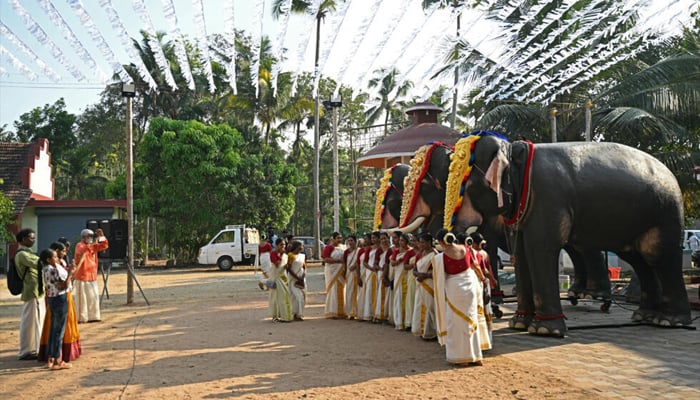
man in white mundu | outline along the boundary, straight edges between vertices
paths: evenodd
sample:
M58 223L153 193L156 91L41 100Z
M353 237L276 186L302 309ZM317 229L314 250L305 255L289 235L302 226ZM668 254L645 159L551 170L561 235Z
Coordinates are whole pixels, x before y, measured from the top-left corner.
M324 273L326 290L325 315L326 318L344 318L344 298L345 272L343 262L343 257L344 251L341 246L342 236L339 232L334 232L331 237L331 243L324 248L322 257L325 264Z
M359 317L358 310L358 300L360 268L358 260L359 250L357 246L357 239L355 235L349 235L346 241L347 248L344 253L343 262L346 273L345 304L345 315L350 319L354 319Z
M417 282L413 314L412 329L413 334L427 340L433 339L437 337L436 327L435 304L432 265L432 261L437 252L433 246L433 239L432 235L428 233L424 233L419 237L418 247L420 252L416 257L416 269L414 273Z
M444 229L440 229L436 236L444 251L433 258L433 267L438 335L439 343L446 347L446 358L448 362L456 364L482 365L483 357L480 336L478 332L478 300L481 295L479 279L475 270L472 254L464 245L456 244L455 234L449 233Z

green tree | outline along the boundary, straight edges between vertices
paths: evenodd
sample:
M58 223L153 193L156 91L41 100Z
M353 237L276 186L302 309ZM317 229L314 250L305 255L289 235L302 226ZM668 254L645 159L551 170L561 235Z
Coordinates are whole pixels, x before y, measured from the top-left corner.
M137 168L139 187L134 190L139 194L138 207L139 213L145 216L155 216L169 225L161 234L163 240L169 244L178 258L189 260L193 258L197 249L208 237L226 224L241 223L257 226L271 222L281 225L287 224L292 211L294 187L299 179L295 168L285 163L278 152L255 140L260 132L248 132L244 134L224 124L208 126L195 121L177 121L157 118L152 120L147 133L139 149L139 164Z
M8 228L8 227L17 223L14 202L8 197L0 191L0 242L7 243L15 242L12 232ZM0 246L0 255L4 255L7 246ZM5 182L0 178L0 186Z

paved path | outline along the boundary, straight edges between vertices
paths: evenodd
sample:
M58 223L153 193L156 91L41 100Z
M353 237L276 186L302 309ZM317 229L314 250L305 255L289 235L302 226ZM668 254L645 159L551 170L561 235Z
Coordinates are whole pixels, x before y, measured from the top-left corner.
M515 303L507 303L501 307L506 314L503 319L497 321L494 328L494 349L492 353L514 358L521 362L542 366L549 365L555 370L565 370L569 376L572 371L577 371L572 382L577 386L599 391L602 396L618 399L700 399L700 330L662 328L640 325L609 328L586 329L594 326L611 325L634 325L630 319L635 304L613 303L609 313L599 312L600 302L580 301L576 307L563 299L564 312L567 317L568 336L562 339L539 337L507 329L507 321L515 309ZM693 310L694 326L700 326L700 312Z

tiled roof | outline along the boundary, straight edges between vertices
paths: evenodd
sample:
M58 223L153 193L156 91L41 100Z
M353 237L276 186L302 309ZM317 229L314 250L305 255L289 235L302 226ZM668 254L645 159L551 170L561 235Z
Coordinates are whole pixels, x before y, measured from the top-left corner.
M29 158L32 153L35 143L0 142L0 178L4 181L0 185L0 189L4 195L10 198L15 203L14 211L16 215L21 214L32 193L30 189L22 184L22 170L27 165Z

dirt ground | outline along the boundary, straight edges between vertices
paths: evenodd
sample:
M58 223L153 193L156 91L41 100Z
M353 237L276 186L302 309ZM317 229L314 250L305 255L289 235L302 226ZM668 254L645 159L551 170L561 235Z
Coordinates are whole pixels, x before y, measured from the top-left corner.
M126 305L126 275L123 269L113 271L108 281L109 299L103 298L102 323L80 324L83 353L70 370L48 371L43 363L17 360L18 330L21 301L3 289L0 298L0 399L67 398L122 399L215 399L219 398L268 399L597 399L606 397L593 389L573 386L567 376L576 372L524 363L523 354L498 351L498 334L510 334L505 327L495 333L495 348L486 353L483 367L458 368L446 363L444 350L434 341L425 341L387 326L347 320L323 319L323 276L321 267L310 267L306 321L274 324L267 315L267 295L256 286L257 277L252 270L221 271L205 267L179 268L147 267L135 271L150 306L134 285L134 305Z

